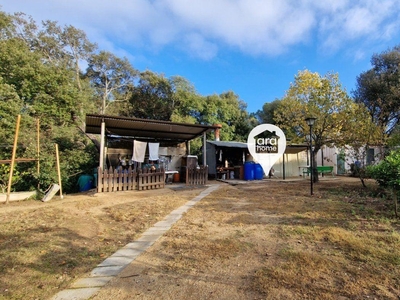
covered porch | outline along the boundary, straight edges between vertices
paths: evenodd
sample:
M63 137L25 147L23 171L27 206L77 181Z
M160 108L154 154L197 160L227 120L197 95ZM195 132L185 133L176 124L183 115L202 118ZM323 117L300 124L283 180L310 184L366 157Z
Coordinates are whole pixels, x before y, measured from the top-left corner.
M143 145L152 144L162 145L166 147L177 147L182 144L184 145L185 155L190 157L190 141L199 137L203 137L203 161L193 166L183 168L186 174L179 174L187 185L199 185L206 184L208 177L206 155L206 134L220 128L216 126L180 123L165 121L124 117L106 115L88 114L86 117L86 125L85 132L89 134L100 134L100 143L99 164L95 181L97 192L104 192L132 190L164 188L167 180L175 173L180 173L183 171L169 170L168 164L161 160L147 159L146 163L143 161L127 160L124 166L113 164L109 156L113 153L108 149L111 142L118 143L118 141L139 142Z

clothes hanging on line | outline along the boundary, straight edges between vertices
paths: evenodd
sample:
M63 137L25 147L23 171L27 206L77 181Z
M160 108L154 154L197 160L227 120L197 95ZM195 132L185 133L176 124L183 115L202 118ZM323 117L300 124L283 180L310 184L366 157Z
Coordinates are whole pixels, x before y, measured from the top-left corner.
M147 142L143 142L135 140L134 139L133 146L133 156L132 160L138 162L144 162L145 155L147 146Z
M158 156L159 150L159 143L149 143L149 160L154 161L159 159L159 154Z

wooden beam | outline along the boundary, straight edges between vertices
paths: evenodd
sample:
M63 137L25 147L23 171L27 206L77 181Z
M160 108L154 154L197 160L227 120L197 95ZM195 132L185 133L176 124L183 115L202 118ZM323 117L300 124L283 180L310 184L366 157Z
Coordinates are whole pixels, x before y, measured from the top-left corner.
M104 170L105 153L105 141L106 129L104 119L102 119L101 126L101 134L100 149L99 166L102 169L100 170Z
M17 158L13 160L16 162L33 162L38 160L39 159L31 158ZM0 160L0 164L8 164L12 162L12 160L11 159L5 160Z
M21 116L22 115L18 115L17 119L16 130L14 140L13 150L12 152L11 165L10 169L8 185L6 199L6 204L10 203L9 202L11 190L12 180L14 166L16 153L17 143L18 139Z
M63 199L62 188L61 176L60 163L59 157L58 144L55 144L56 158L57 169L59 185L60 187L60 195L61 199Z

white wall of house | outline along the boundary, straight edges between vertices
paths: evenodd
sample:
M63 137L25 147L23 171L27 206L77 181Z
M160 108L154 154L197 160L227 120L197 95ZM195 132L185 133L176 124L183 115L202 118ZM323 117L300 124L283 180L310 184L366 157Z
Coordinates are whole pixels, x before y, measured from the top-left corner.
M182 157L186 155L186 147L185 143L181 143L183 144L180 144L176 147L160 147L159 150L159 154L161 161L164 157L168 162L167 166L168 170L178 171L180 170Z
M174 147L159 147L159 155L160 161L166 161L165 167L168 167L169 170L175 170L179 171L181 164L181 158L186 155L186 147L185 143L181 143ZM107 163L108 167L111 166L114 168L118 166L119 161L119 157L126 159L128 162L132 158L133 152L132 148L127 149L121 148L107 148ZM147 149L144 163L148 163L149 152L148 154L148 147Z
M360 150L363 154L358 154L350 147L339 148L335 147L327 147L325 146L319 150L316 157L317 159L317 166L334 166L334 174L341 174L343 175L351 173L351 165L355 163L358 159L362 165L366 165L378 162L382 151L379 147L370 147L368 158L364 149ZM302 176L302 167L305 167L309 165L308 151L304 151L294 154L284 154L284 159L282 155L276 162L273 167L278 177L283 178L283 159L285 166L285 177L298 177Z
M285 171L285 178L294 177L300 177L302 174L302 167L307 167L307 155L306 150L298 153L292 154L284 154L274 163L273 168L275 171L275 175L280 178L283 178L284 172ZM256 160L253 161L257 162Z
M317 154L317 165L334 166L334 174L349 174L351 170L351 165L355 163L356 161L360 161L361 165L367 165L375 163L379 161L383 150L379 147L369 147L369 151L362 148L358 153L353 148L348 146L340 148L334 146L332 147L328 147L324 146Z

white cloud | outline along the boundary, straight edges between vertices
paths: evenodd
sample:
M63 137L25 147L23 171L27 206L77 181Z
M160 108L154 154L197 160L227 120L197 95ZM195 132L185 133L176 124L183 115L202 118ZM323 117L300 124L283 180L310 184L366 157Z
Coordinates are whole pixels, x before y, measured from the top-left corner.
M203 36L199 34L194 33L186 36L184 40L188 47L185 47L185 52L189 53L190 55L195 57L199 57L204 60L209 60L215 57L217 53L217 46L214 44L205 40L204 40Z
M366 47L371 42L384 39L390 40L393 37L400 25L398 17L400 9L398 0L370 0L366 1L350 1L345 5L343 5L333 12L328 12L322 16L319 25L321 50L334 52L340 49L346 48L348 43L359 43L359 47Z
M219 48L227 46L251 55L277 55L289 51L292 46L306 44L310 42L317 43L322 51L334 52L346 48L349 42L359 42L361 47L365 47L366 42L374 40L389 39L398 33L400 26L399 19L399 0L342 0L326 1L304 0L293 1L287 0L141 0L88 1L68 0L15 0L2 5L7 12L24 10L38 21L48 19L57 20L62 24L70 24L84 30L91 40L95 40L102 49L114 51L127 46L138 47L155 51L171 45L180 49L184 49L202 59L211 59L218 54ZM318 35L313 37L317 31Z

